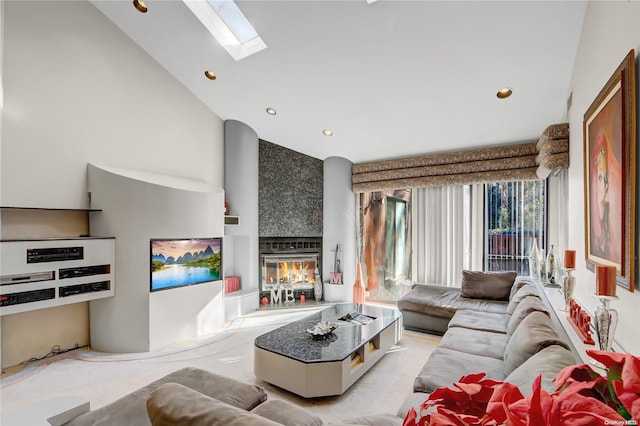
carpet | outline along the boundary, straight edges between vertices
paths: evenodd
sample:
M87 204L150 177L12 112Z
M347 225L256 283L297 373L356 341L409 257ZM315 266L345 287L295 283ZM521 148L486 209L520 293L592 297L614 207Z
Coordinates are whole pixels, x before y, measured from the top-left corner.
M234 320L222 331L198 340L182 343L160 351L130 354L110 354L79 349L32 363L19 372L0 381L0 402L3 413L33 402L57 396L78 396L89 399L92 410L106 405L178 369L189 366L197 367L250 383L259 384L266 389L270 399L283 399L298 405L319 416L326 422L337 421L344 418L388 412L395 414L403 402L412 392L413 380L439 342L439 337L405 330L401 341L348 390L341 396L306 399L256 379L253 373L253 342L256 337L273 329L311 314L316 309L299 309L282 311L259 311Z

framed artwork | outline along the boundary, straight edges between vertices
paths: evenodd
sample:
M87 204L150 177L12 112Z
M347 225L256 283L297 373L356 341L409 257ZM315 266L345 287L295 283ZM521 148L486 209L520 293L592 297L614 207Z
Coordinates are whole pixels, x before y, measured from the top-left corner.
M635 50L631 50L600 92L584 115L583 127L584 143L585 232L585 248L587 268L593 271L595 264L611 265L617 267L617 284L630 291L634 291L635 242L635 186L636 166L635 85Z

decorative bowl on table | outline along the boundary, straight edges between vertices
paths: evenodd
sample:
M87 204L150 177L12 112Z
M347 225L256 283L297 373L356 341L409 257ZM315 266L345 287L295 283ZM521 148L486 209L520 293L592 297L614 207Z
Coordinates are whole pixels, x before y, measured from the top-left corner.
M338 327L337 323L329 321L321 321L317 323L311 328L306 330L306 333L310 334L313 339L320 340L325 339L332 335L333 331Z

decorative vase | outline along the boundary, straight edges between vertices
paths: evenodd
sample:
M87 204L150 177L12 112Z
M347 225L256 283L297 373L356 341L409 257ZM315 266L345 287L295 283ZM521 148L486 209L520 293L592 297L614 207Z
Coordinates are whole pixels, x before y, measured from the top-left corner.
M546 259L545 250L543 249L539 249L539 269L538 280L541 282L545 282L547 281L546 270L547 272L546 263Z
M364 304L365 300L365 288L364 284L362 280L362 272L360 263L358 262L356 265L356 279L353 286L353 304Z
M570 304L573 294L575 286L575 278L571 274L572 269L568 269L566 275L563 280L563 289L562 287L563 292L565 305L561 310L565 312L570 312Z
M530 251L528 261L529 259L529 275L533 278L537 280L539 276L539 254L537 245L537 241L534 237Z
M556 261L555 246L552 244L547 256L546 264L547 276L547 281L552 284L557 284L557 268Z
M323 284L321 279L320 276L318 268L316 266L315 270L314 291L314 297L316 301L316 302L320 302L322 298L323 288Z
M601 304L594 312L594 322L599 348L603 351L611 351L611 349L618 320L618 312L614 309L610 308L609 304L611 300L616 300L617 296L596 296L600 300Z

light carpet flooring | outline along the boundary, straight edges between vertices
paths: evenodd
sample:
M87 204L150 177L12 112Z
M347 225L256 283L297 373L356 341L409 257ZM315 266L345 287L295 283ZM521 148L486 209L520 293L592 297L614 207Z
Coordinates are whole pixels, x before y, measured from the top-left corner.
M203 339L160 351L134 354L108 354L79 349L31 364L21 371L0 381L0 405L2 412L11 411L27 404L57 396L80 396L90 401L91 409L99 408L180 368L192 366L265 387L271 399L283 399L294 403L321 417L326 423L346 418L387 412L395 414L403 402L412 392L413 380L439 342L439 337L405 330L401 341L384 356L380 361L341 396L305 399L257 379L253 374L253 342L256 337L275 328L308 315L314 311L304 309L300 310L258 311L235 320L222 331Z

